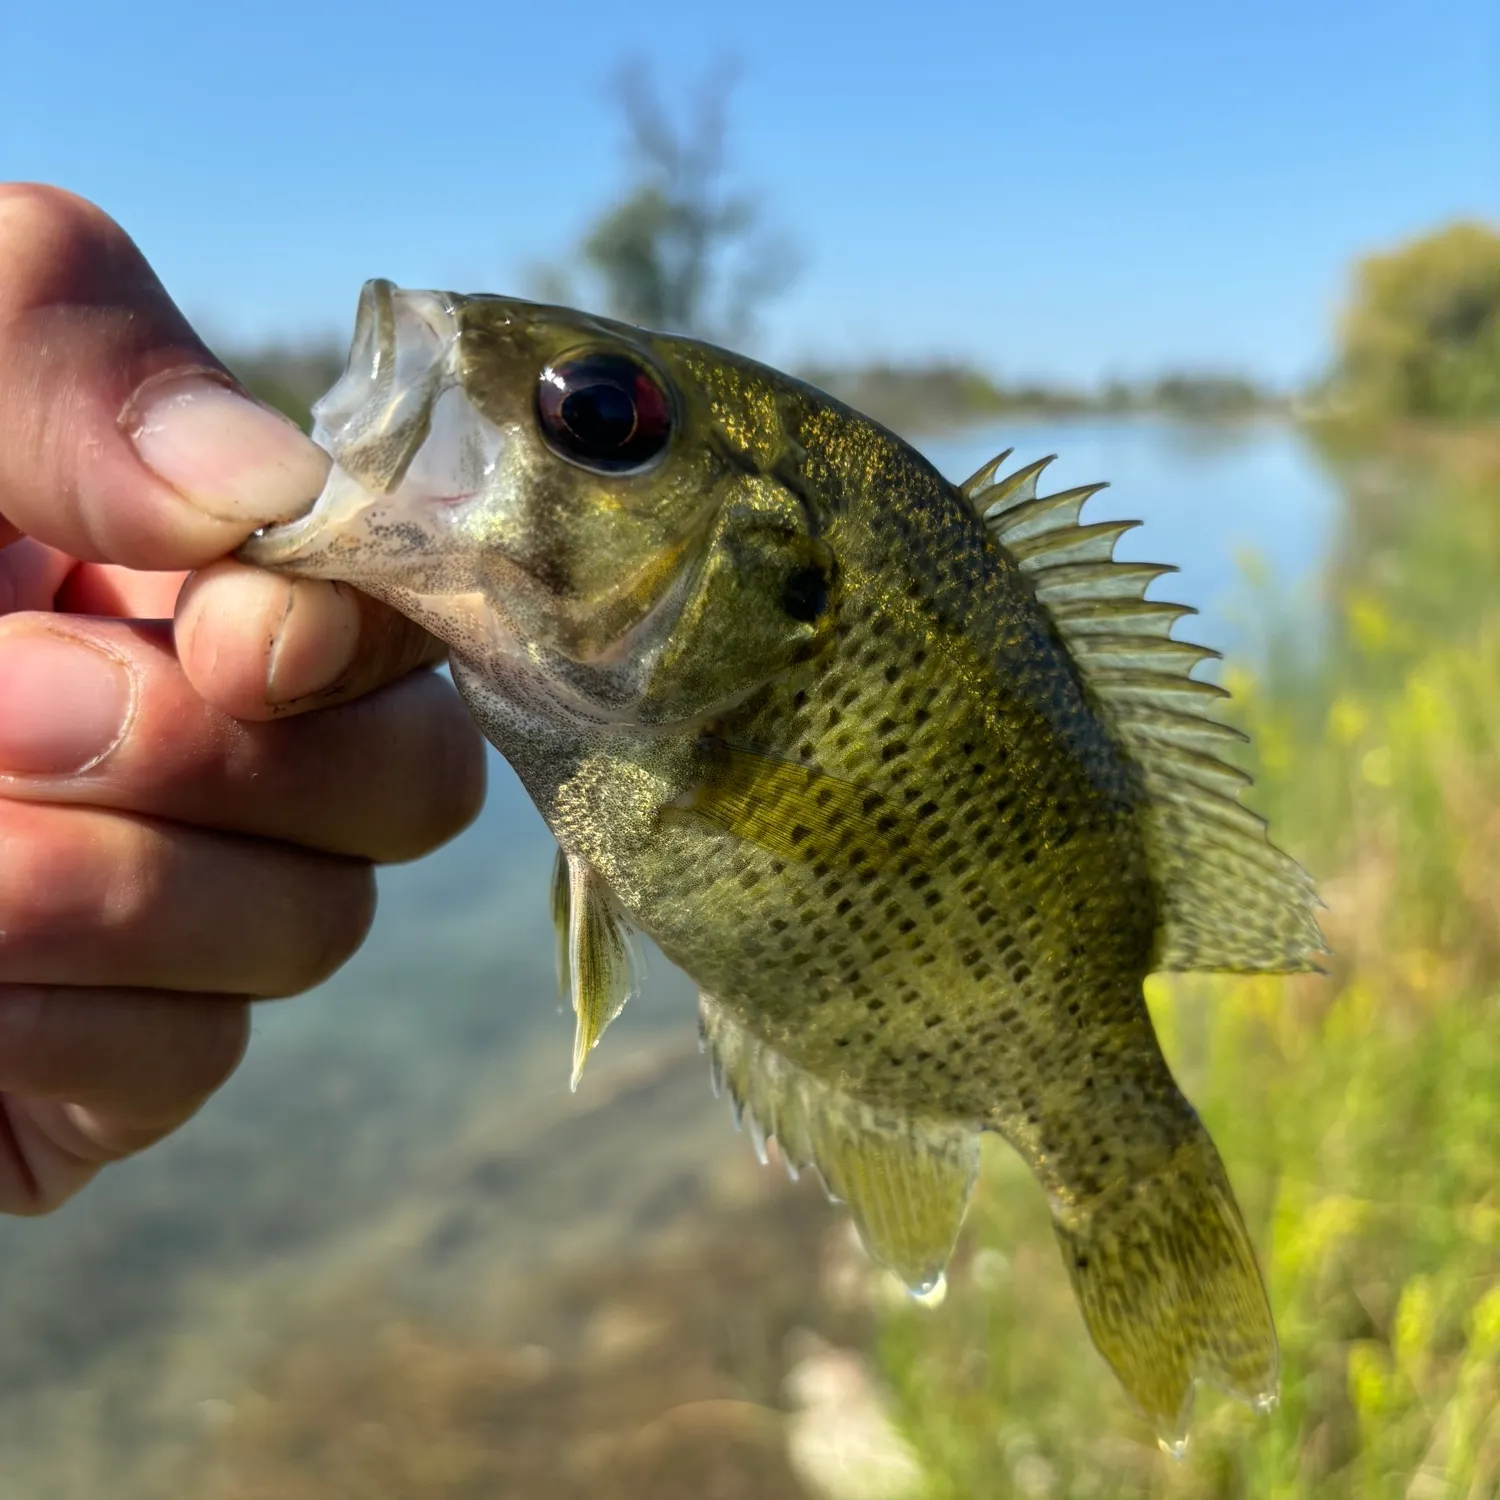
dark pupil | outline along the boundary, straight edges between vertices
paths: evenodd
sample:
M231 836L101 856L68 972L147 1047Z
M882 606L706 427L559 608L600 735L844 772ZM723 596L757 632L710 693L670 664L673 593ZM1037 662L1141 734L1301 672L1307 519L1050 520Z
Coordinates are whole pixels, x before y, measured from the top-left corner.
M793 619L803 623L814 623L825 609L828 601L828 583L823 571L813 565L796 570L790 575L784 587L782 602L785 612Z
M567 428L582 444L604 455L620 448L628 441L636 426L636 410L632 392L612 384L598 383L569 392L563 399L561 414Z
M553 450L580 466L602 473L628 473L646 466L665 449L672 435L672 408L663 386L647 366L628 355L600 352L565 360L543 371L537 389L537 412L543 433Z

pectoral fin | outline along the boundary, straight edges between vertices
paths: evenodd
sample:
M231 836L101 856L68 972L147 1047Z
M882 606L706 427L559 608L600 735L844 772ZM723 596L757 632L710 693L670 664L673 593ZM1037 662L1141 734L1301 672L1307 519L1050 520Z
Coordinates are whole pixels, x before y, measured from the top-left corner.
M577 1020L571 1086L576 1091L587 1057L607 1027L637 992L641 961L634 932L616 904L605 882L586 861L560 850L552 881L551 909L558 936L560 983L569 991Z
M700 996L700 1028L716 1074L748 1120L759 1152L765 1139L775 1137L791 1169L815 1165L831 1198L845 1203L871 1257L896 1273L919 1297L937 1295L971 1195L979 1160L978 1128L966 1124L919 1119L879 1111L812 1076L746 1030L710 997Z
M556 852L550 888L550 912L556 936L556 972L560 996L569 997L571 990L571 971L569 951L570 939L570 878L567 857L560 845Z

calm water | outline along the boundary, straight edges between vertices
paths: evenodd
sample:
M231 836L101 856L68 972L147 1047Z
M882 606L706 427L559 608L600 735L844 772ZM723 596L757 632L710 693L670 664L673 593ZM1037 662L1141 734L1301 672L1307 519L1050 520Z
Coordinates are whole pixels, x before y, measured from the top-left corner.
M179 1138L109 1173L77 1202L45 1222L1 1221L0 1495L174 1494L173 1465L193 1465L264 1383L286 1341L333 1339L318 1320L348 1302L339 1327L352 1342L393 1310L497 1330L574 1265L610 1266L661 1241L691 1261L689 1227L718 1212L744 1212L749 1157L695 1052L691 986L657 957L643 999L612 1028L576 1098L567 1093L572 1021L558 1012L546 904L553 842L506 767L495 760L489 804L478 826L431 860L384 875L381 916L366 950L316 995L263 1010L244 1070ZM1273 425L1220 430L1138 420L1009 425L926 444L943 471L961 480L999 447L1014 446L1016 463L1057 451L1051 488L1109 478L1090 515L1144 519L1120 553L1181 565L1156 591L1204 611L1186 635L1222 649L1255 651L1254 615L1240 581L1244 554L1256 554L1282 591L1306 590L1337 523L1332 484L1292 433ZM262 1494L204 1483L194 1494Z

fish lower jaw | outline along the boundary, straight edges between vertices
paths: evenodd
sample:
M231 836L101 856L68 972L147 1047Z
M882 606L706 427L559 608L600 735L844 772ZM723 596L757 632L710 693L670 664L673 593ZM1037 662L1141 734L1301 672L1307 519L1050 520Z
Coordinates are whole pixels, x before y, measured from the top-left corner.
M304 513L289 520L261 527L234 553L237 560L297 576L320 578L352 584L375 594L374 580L394 575L389 534L397 522L408 528L415 524L428 531L433 515L451 507L415 503L410 495L380 495L372 493L361 480L335 462L323 489Z
M303 572L293 565L329 550L315 546L320 539L327 543L336 512L348 512L369 505L371 497L336 464L331 470L323 489L301 513L263 526L252 533L235 553L236 559L253 565L291 572ZM351 488L358 492L359 507L349 505Z

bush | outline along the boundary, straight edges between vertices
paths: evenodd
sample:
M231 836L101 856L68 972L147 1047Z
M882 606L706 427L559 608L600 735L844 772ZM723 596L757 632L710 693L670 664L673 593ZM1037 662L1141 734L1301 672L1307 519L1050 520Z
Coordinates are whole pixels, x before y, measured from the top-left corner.
M1388 253L1369 257L1358 265L1352 295L1340 328L1340 350L1332 388L1340 403L1367 415L1467 421L1500 418L1500 232L1482 223L1459 223Z

